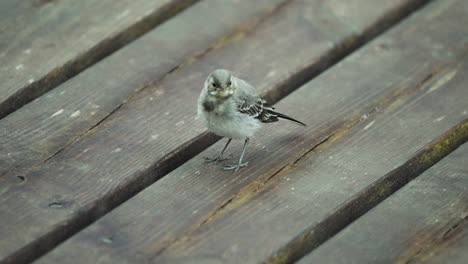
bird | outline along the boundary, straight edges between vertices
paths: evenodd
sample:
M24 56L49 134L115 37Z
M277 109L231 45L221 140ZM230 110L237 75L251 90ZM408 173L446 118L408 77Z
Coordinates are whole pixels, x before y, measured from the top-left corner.
M237 164L224 164L223 169L237 171L241 168L247 166L248 162L244 162L244 157L247 146L250 140L262 124L276 122L282 119L291 121L302 126L307 126L304 123L284 114L277 112L274 107L269 106L266 100L257 94L256 88L244 80L236 77L229 70L223 69L216 69L208 75L205 81L197 103L197 115L202 121L209 131L219 136L228 138L227 142L219 154L213 158L204 158L209 162L215 162L217 163L228 159L223 157L224 153L232 139L239 139L244 141L243 149Z

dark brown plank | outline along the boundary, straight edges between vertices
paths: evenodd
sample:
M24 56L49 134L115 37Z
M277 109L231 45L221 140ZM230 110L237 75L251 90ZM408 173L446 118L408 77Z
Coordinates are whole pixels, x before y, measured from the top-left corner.
M123 104L128 97L140 90L159 81L176 68L213 48L213 46L222 46L230 35L240 34L252 28L284 1L260 1L239 3L232 1L217 2L203 1L196 4L175 18L168 21L85 71L0 121L0 175L23 175L24 171L43 162L62 150L67 145L105 119ZM218 23L206 23L203 14L210 14Z
M7 192L10 200L15 201L24 192L43 184L46 189L54 183L48 182L38 182L27 174L29 168L37 166L59 153L79 136L87 134L89 130L104 120L123 104L128 96L163 79L176 68L188 63L214 48L219 48L240 34L248 32L282 5L284 1L261 0L253 2L221 1L201 1L172 19L88 69L0 121L0 168L1 194L6 194L0 200L6 201ZM37 252L25 254L27 244L35 239L34 235L21 237L4 225L1 229L0 233L10 232L11 238L0 240L0 255L2 259L17 249L21 258L29 258ZM10 207L7 211L0 210L0 223L16 222L18 217L8 213L14 207ZM152 89L152 95L139 103L147 104L161 95L158 90ZM25 218L23 225L29 225L33 232L36 224ZM218 23L207 23L204 17L207 14ZM185 93L183 89L172 91L172 97ZM16 184L24 184L30 186L25 189L17 189ZM24 227L18 226L17 231L25 231ZM170 109L165 109L174 111L177 105ZM43 247L44 243L35 247ZM49 231L44 229L40 233Z
M468 153L468 143L464 145L436 164L413 181L346 228L300 261L301 264L312 263L455 263L466 263L468 256L468 192L468 173L467 169Z
M452 24L451 16L465 17L459 8L461 0L444 10L442 5L433 5L407 21L309 83L280 102L276 107L309 124L306 128L285 124L273 124L261 132L253 141L247 156L251 165L237 174L220 170L219 166L206 165L201 157L216 154L224 141L184 164L42 258L38 263L65 263L85 251L84 262L111 263L153 262L162 263L256 263L266 260L281 263L294 260L338 230L403 184L452 150L468 138L468 124L449 130L467 117L464 111L468 97L462 84L466 81L467 62L460 66L466 52L462 24ZM341 208L358 197L370 201L348 208ZM304 231L318 231L317 237L307 235ZM419 161L410 166L406 163L411 157ZM239 153L240 143L229 152ZM389 179L387 185L378 184L381 179ZM431 36L432 44L428 44L425 36ZM427 17L440 13L427 23ZM397 167L400 174L389 174ZM422 22L429 24L421 30ZM446 137L438 137L448 130ZM438 53L439 49L451 52Z
M205 130L198 121L194 120L196 99L207 73L218 67L230 68L259 86L260 91L277 100L301 83L349 52L364 40L384 29L421 4L423 1L404 1L388 2L363 16L360 12L342 14L347 5L366 4L370 1L347 2L340 4L312 0L307 1L289 1L276 9L255 28L249 32L240 32L230 37L232 42L221 49L214 49L192 65L178 69L158 84L148 86L97 127L53 157L21 175L10 174L0 178L0 209L6 217L1 218L0 233L3 238L0 255L10 261L28 257L37 252L43 252L89 223L151 183L213 142L213 138L206 135L196 138ZM290 45L295 46L296 56L291 56L289 50Z
M138 37L163 21L195 2L194 0L124 0L120 1L108 0L99 1L87 0L74 1L35 0L28 1L4 0L0 2L0 78L2 82L0 86L0 119L49 90Z

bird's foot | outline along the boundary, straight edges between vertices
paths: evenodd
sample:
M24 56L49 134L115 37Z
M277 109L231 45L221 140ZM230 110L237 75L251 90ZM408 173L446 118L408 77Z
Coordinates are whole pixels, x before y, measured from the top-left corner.
M208 162L214 162L218 163L222 161L228 160L233 157L231 156L233 155L231 155L226 158L222 157L223 156L219 156L212 158L208 157L204 157L205 161Z
M227 171L228 170L234 170L232 171L237 172L240 168L245 167L248 165L248 162L244 162L246 163L230 164L224 164L223 169L223 170Z

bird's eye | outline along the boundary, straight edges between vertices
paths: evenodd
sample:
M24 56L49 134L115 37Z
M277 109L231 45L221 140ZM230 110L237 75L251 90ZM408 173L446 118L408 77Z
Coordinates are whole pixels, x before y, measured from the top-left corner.
M227 85L230 86L231 86L232 82L230 81L228 81Z
M217 86L218 85L214 82L213 81L212 85L215 89Z

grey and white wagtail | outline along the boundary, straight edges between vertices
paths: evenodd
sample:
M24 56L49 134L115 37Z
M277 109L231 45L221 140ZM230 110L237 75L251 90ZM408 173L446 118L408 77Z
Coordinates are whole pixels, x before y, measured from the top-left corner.
M208 130L220 136L229 138L226 144L217 157L213 158L206 158L208 161L219 162L223 160L223 154L232 139L239 139L244 140L244 146L238 164L228 164L224 165L224 170L232 170L237 171L242 167L247 166L247 162L243 163L243 159L248 141L260 127L262 123L269 123L278 121L280 118L289 120L301 125L305 126L305 124L286 115L276 112L273 107L267 106L266 101L258 95L255 88L247 82L232 75L230 71L223 69L217 69L210 74L206 80L202 91L198 100L198 116L205 124Z

